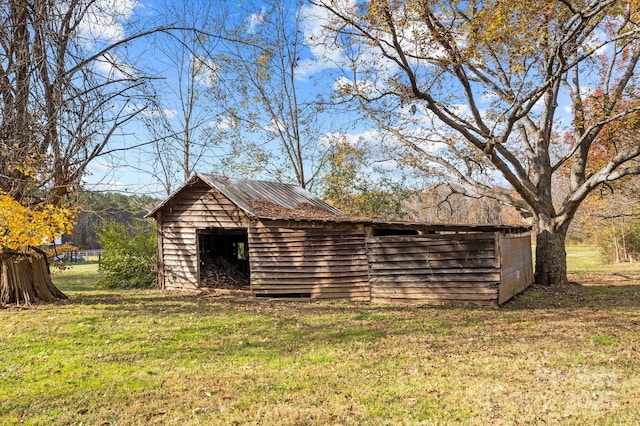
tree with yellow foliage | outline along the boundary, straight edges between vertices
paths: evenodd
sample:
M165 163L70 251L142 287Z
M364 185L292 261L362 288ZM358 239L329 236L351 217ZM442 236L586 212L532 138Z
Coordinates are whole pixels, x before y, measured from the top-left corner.
M33 300L52 301L67 297L51 283L46 256L38 247L44 245L53 244L58 237L70 232L74 221L75 213L72 209L57 207L48 204L31 208L23 206L8 194L0 191L0 304L14 303L21 304L30 304ZM30 250L37 253L29 253Z
M48 272L26 278L27 263L33 264L26 252L29 248L52 242L56 236L69 230L73 220L73 210L63 208L79 187L90 162L108 150L110 141L119 128L146 109L143 87L150 78L126 65L120 56L130 42L153 33L172 31L167 27L143 28L114 39L94 28L94 21L117 22L122 11L119 5L101 3L96 0L54 0L48 1L0 0L3 18L0 22L0 164L0 255L2 259L0 273L0 301L14 300L50 299L60 292L46 291L51 281Z
M411 165L440 175L461 193L490 197L531 213L537 237L535 279L539 284L562 284L567 282L565 240L568 228L582 202L596 189L617 180L640 173L640 145L636 137L619 140L632 127L637 130L636 117L640 108L640 86L636 78L640 56L640 3L636 0L471 0L379 0L357 1L313 0L314 6L326 15L324 42L343 52L345 74L339 83L339 94L354 101L375 124L394 137L399 157L412 159ZM554 183L557 173L569 173L567 184L561 187Z
M367 168L366 161L368 157L367 150L359 143L351 143L344 138L340 138L332 143L326 159L325 172L322 176L323 184L321 188L322 198L335 207L346 213L358 216L376 218L393 219L397 220L406 218L406 214L403 204L411 194L411 190L404 186L404 182L383 178L373 179Z
M70 233L74 222L75 212L71 209L47 205L30 208L23 206L12 197L0 190L0 251L26 251L31 247L53 244L55 240L65 234Z

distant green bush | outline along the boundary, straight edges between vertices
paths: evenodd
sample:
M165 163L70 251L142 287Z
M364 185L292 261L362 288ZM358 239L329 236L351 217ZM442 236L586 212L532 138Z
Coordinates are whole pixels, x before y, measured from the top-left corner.
M149 288L154 286L156 275L156 237L153 227L149 224L128 228L122 224L113 222L97 232L103 251L99 263L99 270L102 277L99 284L106 288Z
M571 233L566 236L566 244L569 245L584 245L587 239L588 239L586 235L582 233Z

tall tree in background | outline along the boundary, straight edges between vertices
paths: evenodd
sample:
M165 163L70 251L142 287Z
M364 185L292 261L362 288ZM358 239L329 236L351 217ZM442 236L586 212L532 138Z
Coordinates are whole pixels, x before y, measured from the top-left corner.
M359 216L392 219L405 219L408 215L406 203L413 193L402 181L384 178L384 173L377 173L367 162L372 156L367 150L366 144L349 141L344 137L340 137L331 143L325 166L323 170L320 193L323 199L335 207L346 213ZM381 175L374 178L374 174Z
M208 35L217 31L227 13L221 7L225 4L198 0L186 0L182 2L168 2L164 4L162 13L166 15L168 20L181 27L199 30L177 32L169 44L165 35L160 34L153 42L156 54L152 72L164 77L154 84L154 102L151 109L142 116L152 141L141 153L145 160L145 167L149 165L148 157L154 159L151 171L168 195L181 183L187 180L198 168L211 167L214 160L212 141L215 133L216 107L210 103L205 93L216 73L211 55L220 39Z
M236 42L226 44L214 58L216 72L212 81L211 97L225 108L218 121L218 128L225 130L225 137L220 138L223 143L231 143L228 163L242 174L265 174L282 181L294 181L302 187L307 187L317 175L325 150L320 143L321 131L329 131L320 122L324 117L315 97L319 88L298 75L298 65L309 55L301 29L302 17L302 1L274 1L264 2L244 2L238 19L228 21L225 35Z
M624 143L612 143L604 129L618 122L632 124L640 106L640 94L635 76L640 52L639 5L631 0L603 0L521 1L493 0L461 2L450 0L371 0L362 2L314 0L317 10L326 13L327 41L347 51L344 63L350 70L341 83L341 95L353 97L376 124L395 137L414 166L455 179L458 191L492 197L532 213L537 237L535 279L540 285L567 282L565 242L566 232L580 205L596 187L639 172L640 143L630 138ZM569 185L557 191L552 184L555 175L569 169ZM587 101L597 88L598 108L590 108Z

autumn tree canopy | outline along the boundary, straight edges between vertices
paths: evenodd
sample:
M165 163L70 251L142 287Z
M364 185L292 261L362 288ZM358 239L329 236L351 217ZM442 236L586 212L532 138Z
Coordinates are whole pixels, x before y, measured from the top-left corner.
M299 0L270 0L266 1L243 1L220 30L228 41L219 44L210 59L216 68L209 95L212 102L221 107L217 135L221 147L227 147L222 167L231 172L249 176L263 174L280 181L291 181L304 188L312 189L326 163L328 152L326 136L340 129L342 116L329 113L330 105L327 98L331 95L331 88L320 84L304 72L310 53L305 27L308 18L305 14L307 2Z
M324 43L342 51L344 76L338 83L340 95L356 102L369 118L397 143L398 158L428 174L445 176L454 191L494 198L532 213L537 239L535 279L539 283L566 283L566 255L564 245L567 229L581 203L596 187L640 172L637 125L640 95L636 73L640 50L640 4L632 0L527 0L519 1L395 0L345 1L314 0L315 7L326 14ZM557 173L569 173L568 185L561 187L552 184Z
M75 211L71 209L46 205L35 208L29 208L22 205L6 193L0 192L0 253L4 249L16 251L25 251L30 247L52 244L56 239L71 231L74 221Z

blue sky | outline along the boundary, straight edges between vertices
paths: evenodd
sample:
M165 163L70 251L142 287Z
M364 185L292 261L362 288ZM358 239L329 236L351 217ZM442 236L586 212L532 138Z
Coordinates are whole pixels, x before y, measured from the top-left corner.
M306 5L304 9L302 31L306 45L297 65L296 76L298 87L310 94L323 93L328 96L334 88L351 83L338 67L347 63L343 50L321 43L326 33L327 14L317 7ZM150 174L153 159L147 147L118 152L114 155L104 156L93 162L85 181L86 189L111 190L139 194L164 195L159 181ZM129 60L133 66L146 70L158 78L155 83L161 110L153 114L161 113L170 121L179 119L181 114L175 95L178 89L176 78L176 66L164 52L176 41L168 37L157 37L138 41L117 53L124 55L116 58L125 69ZM126 36L130 24L143 22L147 26L164 24L167 20L167 8L182 4L169 0L103 0L107 10L116 10L120 19L114 20L107 16L96 16L87 23L87 31L102 34L105 41L114 41ZM337 125L322 129L328 136L340 132L352 143L361 143L378 150L382 135L372 124L355 115L343 115L337 117ZM122 128L110 148L130 147L143 144L153 138L139 119ZM431 114L420 104L407 104L398 109L398 113L409 122L414 121L416 131L428 133L430 126L438 126ZM215 4L220 10L229 6L229 20L238 19L248 31L260 24L262 10L259 1L255 3L253 14L241 13L232 6L243 2L223 1ZM382 61L374 51L364 46L359 46L361 56L378 62L381 73L391 75L396 69L394 64ZM213 150L199 164L198 171L216 172L221 160ZM559 123L569 124L571 110L566 97L561 100L558 117ZM225 117L218 115L212 110L209 117L203 112L203 119L208 119L213 127L226 125ZM397 167L392 154L381 158L378 163L391 172ZM483 95L482 100L483 106L487 108L491 100L491 96ZM452 105L465 115L465 105ZM429 149L438 148L436 135ZM205 78L199 88L204 91L208 85ZM346 5L352 4L352 0L341 0ZM113 71L105 67L105 72ZM404 42L412 43L410 38Z
M113 154L102 156L93 162L85 179L85 187L89 189L117 191L139 194L149 194L162 196L163 189L159 181L150 174L153 159L148 146L121 151L120 148L142 145L153 138L141 120L136 120L121 128L108 149L117 149ZM151 112L155 114L162 113L170 121L180 120L180 106L175 95L178 91L176 64L166 54L167 50L171 54L173 38L161 35L137 41L114 53L112 60L119 61L123 69L127 69L128 61L132 61L132 67L142 69L156 77L154 86L158 94L157 99L163 110ZM130 25L141 22L156 25L166 22L167 7L177 6L182 3L159 0L118 0L114 1L104 0L105 10L115 11L119 18L115 20L103 13L88 18L86 30L99 35L106 42L120 40L128 34ZM310 96L320 93L331 96L338 65L342 60L341 50L318 46L304 48L296 72L296 83L303 93L308 90ZM322 28L322 16L312 6L305 6L302 30L306 41L317 39ZM249 31L261 22L260 15L263 10L256 3L254 16L229 9L229 17L240 16ZM371 135L368 129L348 123L341 130L354 140ZM214 172L221 160L211 151L199 164L199 171ZM225 119L210 111L209 117L202 111L203 119L209 119L211 126L225 126ZM207 89L208 76L203 77L198 89L202 91ZM119 73L105 63L104 72ZM329 135L336 131L336 127L325 129ZM203 97L202 104L207 104Z

